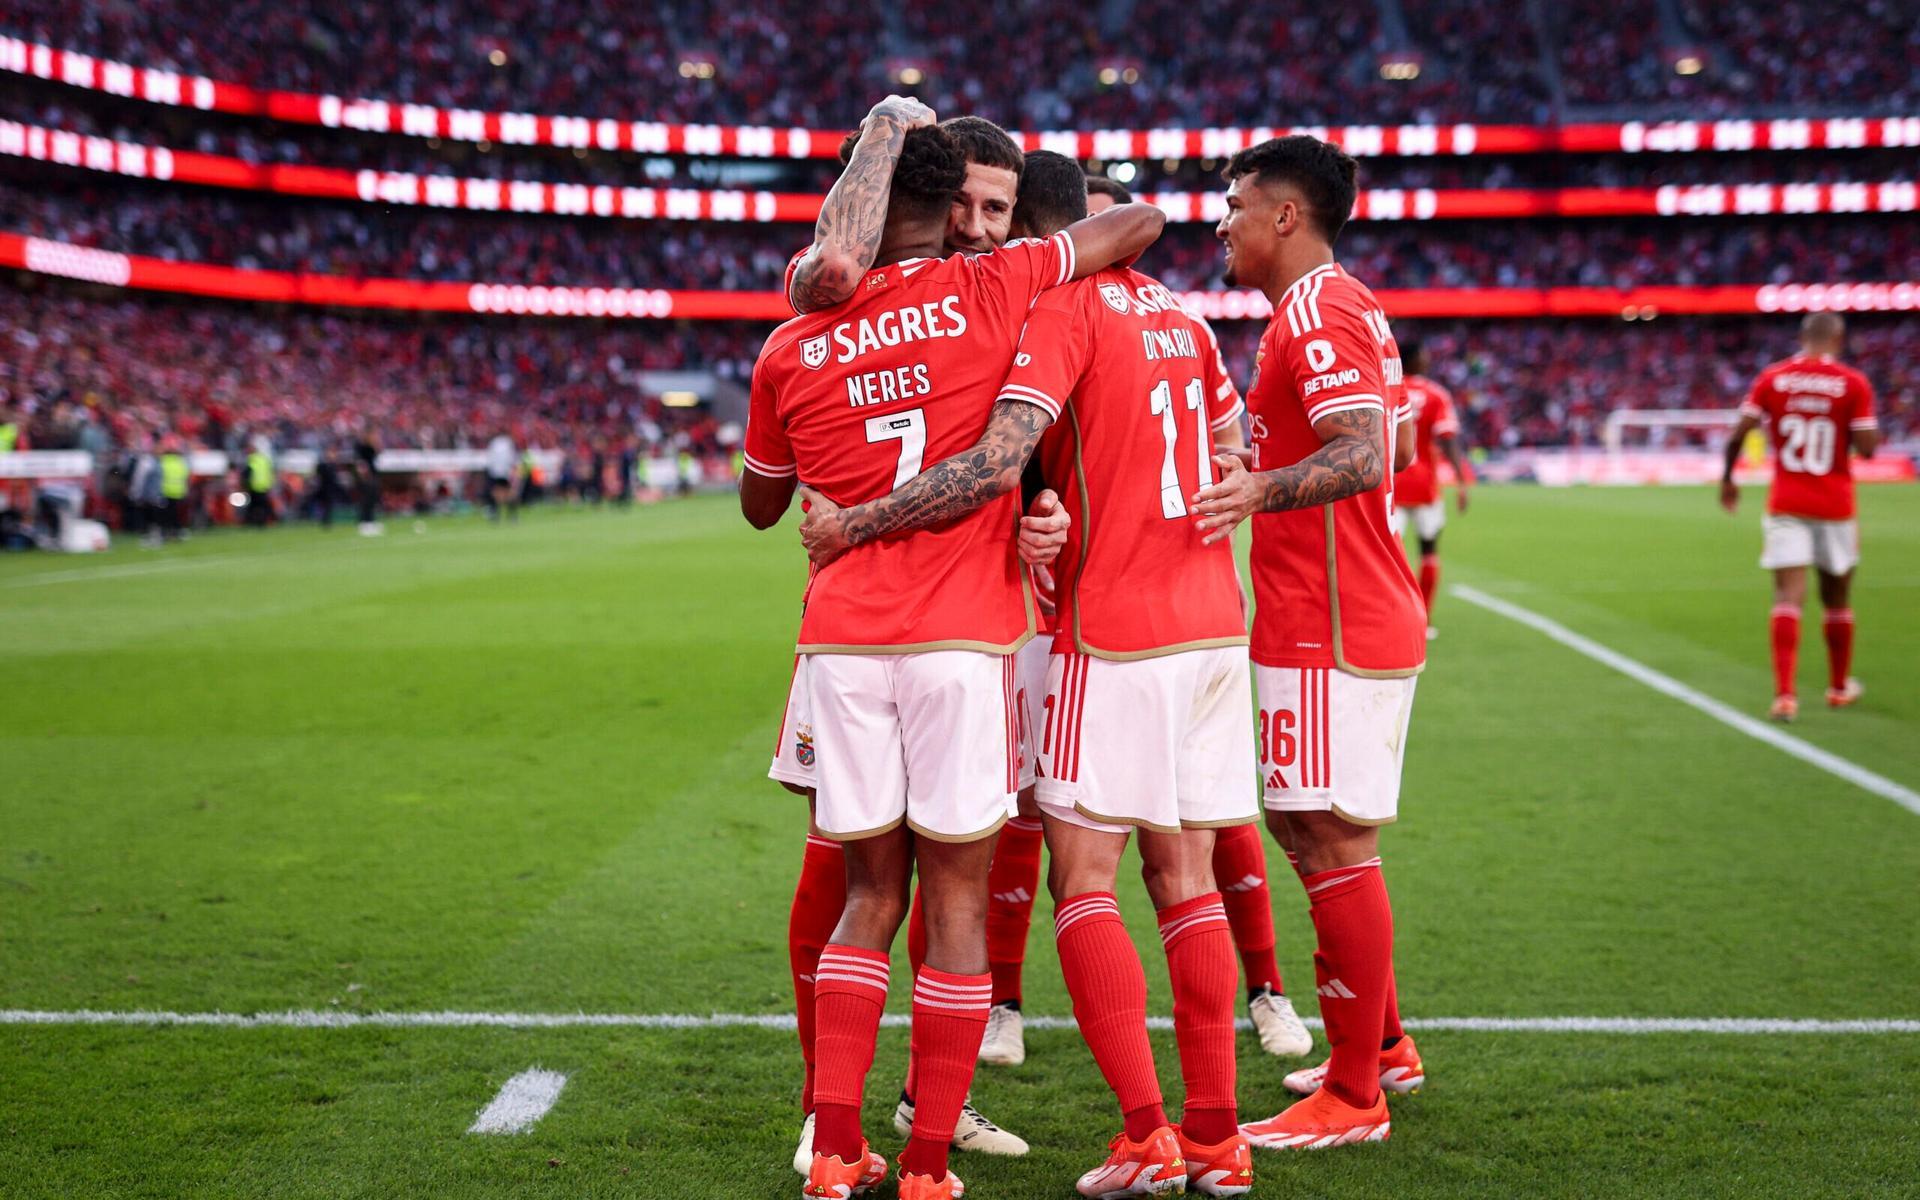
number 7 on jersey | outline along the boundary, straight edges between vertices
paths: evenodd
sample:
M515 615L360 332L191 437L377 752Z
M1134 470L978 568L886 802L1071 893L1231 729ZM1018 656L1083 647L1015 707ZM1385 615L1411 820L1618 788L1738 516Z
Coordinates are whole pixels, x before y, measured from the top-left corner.
M917 408L868 418L865 424L866 441L870 444L893 440L901 441L900 454L891 490L896 490L919 474L922 469L927 438L924 411Z

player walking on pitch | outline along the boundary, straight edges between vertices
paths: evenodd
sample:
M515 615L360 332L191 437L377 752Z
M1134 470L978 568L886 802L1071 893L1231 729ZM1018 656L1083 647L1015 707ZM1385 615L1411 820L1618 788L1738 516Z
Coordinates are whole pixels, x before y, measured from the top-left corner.
M1766 423L1776 460L1764 523L1764 547L1759 566L1774 573L1774 601L1770 625L1775 692L1769 716L1786 723L1797 719L1796 664L1808 566L1818 572L1829 664L1828 705L1838 708L1856 703L1864 688L1850 673L1854 635L1849 586L1860 555L1851 457L1871 458L1880 441L1872 387L1862 373L1838 360L1846 340L1844 320L1835 313L1814 313L1803 320L1800 333L1802 353L1768 366L1756 379L1725 446L1720 502L1730 514L1738 508L1739 491L1732 476L1748 434Z
M1401 387L1400 358L1384 313L1370 291L1336 263L1332 247L1355 201L1355 162L1338 148L1307 135L1270 140L1236 154L1226 166L1228 211L1216 231L1225 244L1227 283L1259 288L1275 305L1248 396L1252 433L1251 469L1234 455L1219 456L1222 479L1196 493L1194 510L1210 541L1225 539L1239 522L1253 516L1252 570L1256 604L1251 651L1259 694L1259 729L1268 825L1297 862L1318 938L1317 987L1332 1052L1326 1067L1289 1076L1287 1086L1312 1093L1273 1118L1241 1127L1257 1146L1310 1149L1386 1138L1391 1130L1382 1084L1409 1091L1422 1080L1418 1056L1394 1014L1391 911L1378 856L1378 826L1394 821L1415 678L1425 662L1425 606L1391 526L1393 461Z
M963 1189L946 1164L954 1127L973 1072L991 994L984 934L988 870L995 835L1014 810L1016 762L1012 653L1033 633L1032 605L1008 534L1018 517L1008 502L942 528L864 546L815 576L799 634L818 752L816 822L822 835L844 843L847 905L816 970L815 1151L803 1195L841 1199L881 1182L887 1167L861 1134L860 1107L888 985L888 949L906 912L909 881L917 869L925 899L928 957L915 982L912 1048L919 1076L912 1136L900 1160L902 1200L949 1200ZM742 504L784 510L799 476L837 502L856 503L882 495L918 475L926 457L956 453L974 436L1014 355L1020 320L1039 293L1145 248L1165 223L1160 212L1116 212L1082 223L1045 241L1017 243L980 258L940 258L950 207L966 173L952 138L934 127L904 133L891 179L872 182L865 208L886 213L873 262L847 303L783 324L762 349L751 392Z
M1455 473L1458 509L1463 515L1469 507L1469 471L1459 444L1460 425L1451 392L1429 377L1427 351L1423 344L1403 344L1406 404L1414 427L1413 462L1396 471L1393 486L1395 505L1395 533L1410 518L1420 547L1419 583L1427 615L1427 637L1431 640L1437 633L1432 617L1440 576L1439 540L1447 518L1445 499L1438 472L1439 458L1443 454Z
M1209 1195L1240 1195L1251 1187L1251 1157L1236 1118L1233 1009L1238 974L1233 941L1210 866L1214 828L1250 824L1258 814L1249 779L1254 760L1244 618L1229 546L1205 546L1187 517L1186 494L1212 478L1213 431L1235 425L1242 408L1208 326L1184 312L1165 287L1136 271L1112 267L1037 300L986 430L974 445L885 497L845 510L816 502L801 529L816 564L887 534L942 525L1012 492L1038 446L1048 482L1065 494L1072 522L1058 568L1059 610L1047 686L1038 789L1049 847L1059 953L1080 1028L1121 1104L1125 1125L1105 1162L1079 1179L1078 1191L1094 1198L1167 1194L1191 1186ZM1181 1128L1169 1124L1146 1032L1146 983L1114 895L1118 862L1135 828L1166 951L1188 1103ZM1021 233L1044 233L1066 227L1087 209L1084 176L1074 161L1045 151L1029 153L1016 220Z

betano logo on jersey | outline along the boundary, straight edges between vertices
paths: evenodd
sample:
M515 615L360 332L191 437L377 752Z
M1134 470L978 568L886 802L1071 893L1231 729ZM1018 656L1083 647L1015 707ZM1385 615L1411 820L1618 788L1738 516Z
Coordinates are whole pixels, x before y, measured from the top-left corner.
M874 316L840 323L826 333L800 342L802 363L810 369L819 369L830 357L839 365L849 364L865 353L922 340L963 336L969 327L957 294L942 299L886 311Z

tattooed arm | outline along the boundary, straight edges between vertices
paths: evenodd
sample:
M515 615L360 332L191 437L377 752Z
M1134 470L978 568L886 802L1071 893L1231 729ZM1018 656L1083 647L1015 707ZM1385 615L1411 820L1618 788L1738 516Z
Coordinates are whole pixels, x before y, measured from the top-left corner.
M1292 466L1265 472L1249 472L1236 455L1219 455L1214 459L1222 474L1219 482L1202 488L1193 499L1206 544L1228 537L1240 522L1254 513L1273 512L1324 505L1374 489L1386 480L1384 415L1376 409L1364 408L1332 413L1313 424L1324 444L1316 451Z
M1021 401L1002 400L994 405L987 428L973 447L928 469L885 497L842 510L811 491L803 494L810 507L800 533L812 561L822 566L853 546L894 533L933 526L964 516L1019 486L1023 469L1052 419L1041 407Z
M831 307L849 298L861 277L873 266L883 232L892 176L908 129L934 124L933 111L913 98L891 95L874 107L864 122L849 163L824 200L816 225L814 242L795 270L789 289L789 300L797 312L808 313Z

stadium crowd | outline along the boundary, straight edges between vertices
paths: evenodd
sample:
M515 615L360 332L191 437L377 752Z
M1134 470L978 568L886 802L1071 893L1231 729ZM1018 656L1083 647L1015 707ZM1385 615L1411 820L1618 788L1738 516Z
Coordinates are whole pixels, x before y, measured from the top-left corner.
M1691 0L1664 12L1659 0L1504 6L1461 0L1420 0L1301 10L1278 22L1263 7L1224 0L1135 0L1036 9L1008 0L962 7L875 4L741 6L708 2L628 9L581 0L428 0L403 6L352 0L318 9L251 0L198 8L19 0L4 19L5 32L106 57L274 88L510 111L847 127L904 72L936 110L986 112L1011 124L1035 127L1270 123L1275 97L1286 97L1286 119L1299 122L1481 119L1531 123L1554 117L1559 96L1573 109L1625 104L1695 115L1786 104L1910 112L1920 91L1920 27L1903 1L1714 4ZM1410 78L1383 78L1386 63L1418 63Z
M811 235L802 225L678 223L665 238L658 223L517 214L491 214L283 199L62 175L63 188L0 183L0 229L121 252L262 269L445 281L738 290L778 289L789 258ZM1365 276L1390 281L1392 287L1518 287L1913 280L1920 277L1920 239L1910 218L1831 215L1770 218L1404 222L1356 222L1342 242L1342 258ZM1168 284L1182 290L1215 286L1220 268L1219 248L1209 223L1174 226L1151 253L1150 264Z
M769 327L755 322L603 322L286 310L274 313L242 305L141 296L111 296L54 283L39 291L0 290L0 401L20 412L27 445L100 450L174 432L196 445L222 449L244 433L266 432L280 446L313 448L342 436L371 434L382 446L475 447L503 426L523 445L565 446L636 436L648 451L687 445L708 456L730 448L705 410L667 408L639 387L634 372L698 366L743 386ZM1405 336L1428 343L1437 376L1453 390L1463 409L1466 444L1480 448L1597 444L1605 413L1614 408L1729 408L1762 365L1790 352L1790 318L1666 318L1653 321L1397 321ZM1880 390L1881 420L1890 440L1920 435L1920 370L1903 344L1899 317L1861 317L1853 323L1848 354ZM1261 327L1247 321L1216 324L1230 366L1243 385Z

